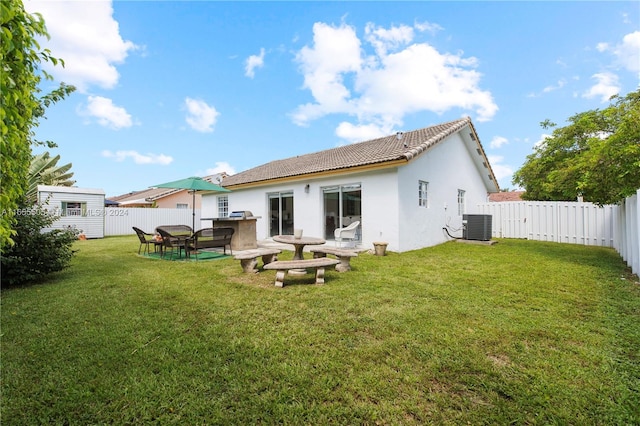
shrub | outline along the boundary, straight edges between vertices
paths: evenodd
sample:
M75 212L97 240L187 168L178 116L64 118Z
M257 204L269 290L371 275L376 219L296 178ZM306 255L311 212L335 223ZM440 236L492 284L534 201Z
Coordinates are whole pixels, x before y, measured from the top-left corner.
M3 287L25 284L40 280L49 273L60 271L68 267L74 253L72 246L77 237L78 232L74 229L56 230L44 230L53 224L57 216L41 206L36 205L19 209L15 212L16 222L16 234L13 239L15 243L13 246L5 246L1 258L1 274Z

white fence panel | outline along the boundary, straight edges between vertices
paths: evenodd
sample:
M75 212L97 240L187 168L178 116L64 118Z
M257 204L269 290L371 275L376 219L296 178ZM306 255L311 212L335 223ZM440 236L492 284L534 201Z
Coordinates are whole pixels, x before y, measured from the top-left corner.
M527 229L526 216L526 203L522 202L494 202L479 205L480 209L480 214L488 214L492 215L492 236L498 238L527 238L528 234Z
M144 208L110 208L105 208L105 236L111 236L135 234L132 227L137 227L148 233L152 233L157 226L166 225L185 225L192 226L193 218L193 210L189 209ZM201 212L198 208L195 212L195 228L199 229L203 227L200 220Z
M618 251L623 259L631 268L635 274L640 274L640 190L638 190L635 195L627 198L621 203L618 211L614 218L615 228L614 248Z
M482 214L492 214L492 236L500 238L524 238L533 240L613 247L615 229L614 222L615 212L618 206L606 206L600 207L591 203L567 202L523 202L506 202L484 203L477 206Z
M492 236L498 238L525 238L533 240L611 247L616 249L635 274L640 273L640 190L617 205L608 205L601 207L591 203L571 202L545 202L535 201L482 203L478 205L478 214L492 214Z

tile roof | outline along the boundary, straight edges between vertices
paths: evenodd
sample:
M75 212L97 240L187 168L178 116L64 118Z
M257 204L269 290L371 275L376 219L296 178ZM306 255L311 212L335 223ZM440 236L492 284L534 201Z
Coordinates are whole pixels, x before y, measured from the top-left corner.
M154 201L155 200L179 191L181 190L162 188L152 188L138 191L134 191L129 193L113 197L108 198L113 201L122 202L140 199L146 199L150 201Z
M504 192L493 193L489 195L489 202L501 202L518 201L522 201L522 195L525 191L502 191Z
M407 161L417 156L435 144L469 125L475 135L475 131L469 117L453 121L416 130L402 133L402 138L398 138L396 134L313 153L273 161L239 173L224 178L222 185L226 187L230 187L287 178L299 177L323 172L344 170L356 167L399 161Z
M181 191L185 191L183 189L161 188L149 188L144 190L134 191L121 195L109 197L110 201L123 202L144 199L150 201L154 201ZM210 182L218 183L218 181L226 176L226 172L222 172L222 173L204 176L203 179Z

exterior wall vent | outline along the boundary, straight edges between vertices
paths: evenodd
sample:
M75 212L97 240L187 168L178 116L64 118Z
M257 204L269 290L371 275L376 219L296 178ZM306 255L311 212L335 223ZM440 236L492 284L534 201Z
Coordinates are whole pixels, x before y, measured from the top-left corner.
M470 214L463 214L463 239L469 240L490 241L492 234L492 215Z

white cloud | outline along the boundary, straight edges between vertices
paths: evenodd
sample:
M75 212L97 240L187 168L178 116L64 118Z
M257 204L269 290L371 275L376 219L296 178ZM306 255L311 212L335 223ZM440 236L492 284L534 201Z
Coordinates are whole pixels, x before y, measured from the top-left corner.
M435 33L444 29L444 28L437 24L426 22L416 22L414 25L415 29L421 32L430 32L431 34L435 34Z
M245 62L245 75L250 78L254 78L255 74L255 69L263 67L264 63L265 49L261 47L259 55L253 55L249 56Z
M341 122L336 129L335 134L342 139L352 142L356 142L369 140L388 135L393 132L391 127L382 127L373 123L357 125L347 122Z
M512 176L514 172L512 167L508 165L502 164L502 161L504 161L504 157L500 156L487 156L487 160L488 159L494 174L497 180L500 180L504 178Z
M65 67L44 65L57 79L76 86L80 92L85 93L92 84L109 89L115 87L120 77L115 65L123 63L130 51L138 48L133 42L123 40L119 32L119 23L113 19L113 10L111 1L59 1L25 1L25 8L29 13L40 12L44 18L51 40L41 42L43 46L50 49L54 57L64 59Z
M617 57L619 62L628 70L634 72L640 72L640 31L635 31L635 32L625 35L621 44L615 47L614 53Z
M118 130L118 129L131 127L133 123L131 115L125 110L125 108L114 105L111 99L99 96L88 96L87 101L87 105L84 107L80 107L79 112L82 115L88 116L96 118L99 124L103 126Z
M542 89L542 92L538 93L532 92L526 95L527 97L532 98L536 98L540 97L544 93L549 93L553 91L558 90L562 88L566 85L567 81L565 79L561 79L555 84L557 85L551 85L547 86Z
M600 52L604 52L608 50L609 48L609 44L605 42L601 42L596 45L596 50L598 50Z
M225 172L229 175L232 175L236 173L236 172L235 168L230 165L229 163L225 162L215 162L215 167L207 169L205 174L208 176L209 175L215 175L220 173Z
M191 128L199 132L212 132L219 113L213 106L210 106L202 100L197 100L187 97L185 100L185 106L188 112L186 117L186 121Z
M498 110L490 92L481 90L479 86L481 74L474 69L478 61L473 57L464 57L462 52L454 53L441 53L428 43L414 43L415 30L425 31L424 24L413 27L402 25L383 28L370 24L366 24L364 40L373 50L373 54L367 55L354 28L343 23L338 27L319 22L313 26L314 37L313 45L304 47L298 52L296 59L304 76L304 87L310 90L315 102L301 105L290 115L297 125L306 125L311 121L328 114L348 114L357 118L359 124L348 126L343 122L336 133L348 136L361 132L366 134L375 128L388 129L401 125L406 114L422 111L442 113L454 108L477 111L479 121L489 121Z
M361 68L361 60L360 41L357 37L353 28L345 25L335 27L322 23L315 23L313 27L314 37L314 48L305 46L296 54L296 60L300 63L304 78L304 83L303 87L309 89L317 103L301 105L292 115L294 122L302 126L312 120L327 114L354 110L347 100L351 95L349 91L343 84L343 73L356 72Z
M108 150L102 151L102 156L106 158L111 158L116 161L121 162L129 158L133 159L136 164L154 164L167 165L174 161L172 157L162 154L151 154L151 153L144 155L132 150L126 151L116 151L115 153Z
M413 40L414 36L414 32L413 28L405 25L398 26L387 29L381 27L377 27L372 23L368 23L365 27L365 38L374 48L378 56L386 56L388 49L397 49Z
M543 148L543 147L545 144L547 139L552 137L552 135L548 134L542 134L539 139L539 140L534 143L534 148L538 149L539 148Z
M618 94L621 88L618 80L618 76L610 72L603 72L592 75L592 78L598 82L582 95L583 97L588 98L600 97L602 103L608 102L611 96Z
M548 93L552 91L558 90L565 86L566 84L566 80L562 79L560 80L559 80L555 86L553 85L548 86L543 89L544 94L545 93Z
M504 145L508 144L508 140L505 138L501 136L495 136L490 142L490 148L499 148Z

